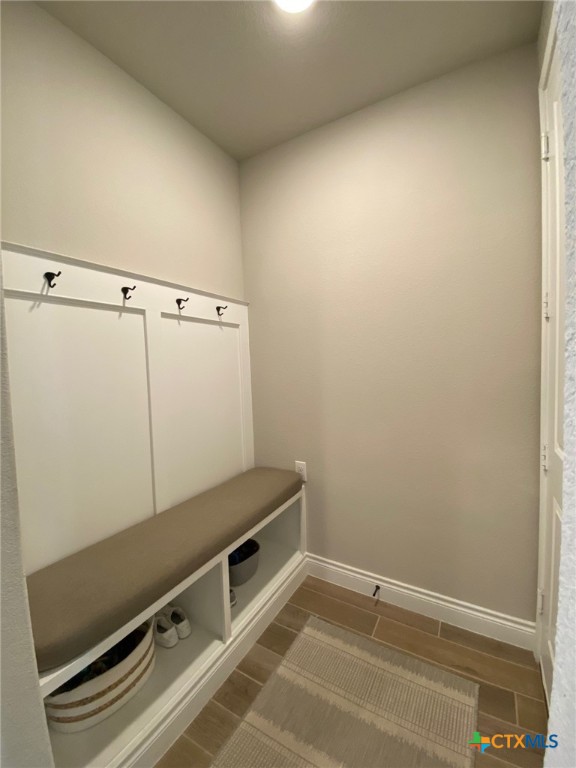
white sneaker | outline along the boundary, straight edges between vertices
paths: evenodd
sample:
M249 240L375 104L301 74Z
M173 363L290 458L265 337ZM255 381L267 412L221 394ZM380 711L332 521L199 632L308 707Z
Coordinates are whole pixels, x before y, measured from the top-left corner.
M191 634L191 626L188 618L182 608L168 603L161 611L161 613L175 628L179 639L183 639L187 637Z
M179 637L175 626L167 619L165 615L161 613L157 613L154 617L154 638L156 643L161 646L168 648L174 647L178 643Z

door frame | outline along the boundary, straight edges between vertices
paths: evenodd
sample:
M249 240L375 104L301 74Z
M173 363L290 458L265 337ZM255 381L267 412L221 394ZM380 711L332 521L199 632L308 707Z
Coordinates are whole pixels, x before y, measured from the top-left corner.
M540 451L539 471L540 475L538 558L535 653L542 668L543 654L543 645L546 641L544 626L543 599L550 599L550 595L545 595L546 573L550 566L547 557L547 541L551 533L548 529L547 512L547 474L543 469L545 444L549 443L550 426L548 416L548 392L551 385L548 376L548 366L549 342L546 317L549 264L550 236L549 225L550 192L547 174L543 167L541 175L542 225L541 354ZM552 63L557 52L557 36L556 29L557 11L554 9L548 30L538 85L540 134L543 138L548 128L546 113L545 93L548 85ZM542 669L542 676L546 698L549 705L551 692L547 686L547 676Z

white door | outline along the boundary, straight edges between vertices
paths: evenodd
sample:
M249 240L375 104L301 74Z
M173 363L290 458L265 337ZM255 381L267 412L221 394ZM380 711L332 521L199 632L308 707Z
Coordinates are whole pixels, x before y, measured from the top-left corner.
M548 66L543 73L541 88L541 119L543 134L543 302L542 359L542 438L539 579L537 630L538 649L547 696L550 696L554 666L554 650L556 627L562 512L562 488L564 453L563 417L564 405L564 325L565 285L563 156L560 71L558 57L553 46Z

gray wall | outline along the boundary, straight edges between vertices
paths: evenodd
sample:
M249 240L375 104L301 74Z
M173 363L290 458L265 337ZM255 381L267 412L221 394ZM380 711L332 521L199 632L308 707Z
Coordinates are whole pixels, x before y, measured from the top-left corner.
M243 292L237 163L118 67L34 3L2 3L2 184L3 239L13 242L121 268L242 299Z
M559 734L559 748L546 751L545 764L547 768L573 768L576 764L576 732L574 728L574 717L576 702L576 2L559 2L558 7L558 36L562 66L565 169L565 190L567 281L566 305L565 430L565 449L563 514L558 613L555 647L555 667L548 732Z
M454 72L309 133L241 165L242 218L247 299L251 302L251 341L257 463L291 467L295 458L309 462L310 550L320 556L506 614L533 620L537 566L540 325L540 189L536 47L528 46Z

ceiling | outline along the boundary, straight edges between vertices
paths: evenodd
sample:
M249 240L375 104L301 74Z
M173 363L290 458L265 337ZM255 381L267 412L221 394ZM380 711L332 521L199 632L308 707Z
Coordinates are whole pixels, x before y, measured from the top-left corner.
M236 159L243 159L419 83L435 78L453 69L537 39L542 3L522 0L474 2L457 0L413 2L323 0L301 15L285 14L269 1L154 1L66 1L38 3L112 60Z

